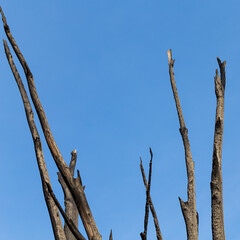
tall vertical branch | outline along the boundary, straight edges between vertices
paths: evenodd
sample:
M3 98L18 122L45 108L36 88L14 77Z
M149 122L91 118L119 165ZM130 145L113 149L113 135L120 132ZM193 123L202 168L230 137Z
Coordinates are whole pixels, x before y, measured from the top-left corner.
M186 226L187 234L187 240L198 240L198 215L196 210L195 187L195 182L194 163L192 157L188 135L188 131L185 124L181 107L180 101L177 90L176 85L173 68L174 64L174 60L172 58L172 54L170 49L167 53L168 57L169 73L170 77L171 85L174 97L180 124L180 131L182 138L184 146L185 154L185 159L187 171L188 184L187 191L188 199L185 203L180 197L179 199Z
M46 183L50 185L50 181L43 154L41 140L37 128L35 124L32 108L28 97L20 76L18 71L13 60L11 53L6 41L3 39L4 44L5 52L7 58L11 69L19 89L22 98L28 123L31 133L34 144L35 152L39 170L42 183L42 186L45 199L50 217L52 225L53 232L56 240L66 240L62 225L61 219L57 208L48 190Z
M224 222L223 205L223 197L222 174L222 152L223 132L224 110L224 104L225 82L225 72L226 60L222 64L221 59L217 58L220 70L220 78L219 75L218 70L216 70L216 75L214 79L215 81L215 92L217 100L216 114L215 123L215 129L213 151L212 167L211 182L211 198L212 220L212 234L213 240L225 240Z
M33 76L27 63L15 41L12 35L1 7L0 6L0 11L2 15L2 19L5 32L11 45L13 48L15 53L18 58L21 65L24 71L27 80L28 86L32 100L42 127L43 132L47 143L53 158L61 174L71 193L73 197L79 212L84 227L89 239L101 240L102 238L99 232L86 198L85 194L82 187L78 185L72 176L70 171L60 152L56 143L54 139L46 117L45 113L38 96L34 81Z

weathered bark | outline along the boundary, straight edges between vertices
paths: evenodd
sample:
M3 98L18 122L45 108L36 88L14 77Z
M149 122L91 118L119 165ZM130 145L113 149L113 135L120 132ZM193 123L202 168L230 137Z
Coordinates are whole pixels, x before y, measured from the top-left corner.
M163 240L159 225L159 224L156 212L150 195L149 193L149 206L153 217L156 233L157 240ZM140 167L141 171L144 184L146 189L148 188L148 185L144 169L143 167L141 157L140 159Z
M211 198L212 220L212 236L213 240L225 240L224 222L223 209L223 197L222 174L222 152L223 132L224 110L224 104L225 82L225 70L226 60L222 63L219 58L217 58L220 70L221 78L219 77L218 70L216 70L215 83L215 92L217 100L215 127L214 141L213 150L212 169L211 182Z
M187 191L188 195L188 199L185 203L180 197L179 199L186 226L187 234L187 240L198 240L198 215L196 210L195 187L195 182L194 163L192 157L188 135L188 131L185 124L181 107L180 101L177 90L176 85L173 69L174 64L174 60L172 58L172 54L170 49L167 53L168 56L169 72L171 84L177 110L179 120L180 124L180 131L182 138L184 146L185 152L185 159L187 171L188 184Z
M50 185L47 182L47 185L49 192L58 208L62 215L65 221L65 222L68 226L75 238L75 239L80 240L85 240L85 239L81 233L79 232L77 227L72 220L72 219L69 218L62 208L55 195L54 194L52 189ZM68 238L66 239L68 240Z
M14 63L13 59L6 41L3 39L4 44L5 52L10 66L20 92L24 106L27 119L28 123L31 133L34 145L36 157L41 178L43 191L48 210L52 225L53 232L56 240L66 240L62 225L61 219L57 207L54 202L54 201L49 193L46 183L50 185L50 181L43 154L41 142L39 134L35 124L32 108L28 97L20 76Z
M60 173L58 173L58 179L60 184L61 184L64 194L64 198L65 212L69 219L71 219L75 226L78 226L78 211L75 203L70 191L69 190L65 182ZM69 166L70 171L72 175L73 177L76 164L77 156L77 151L75 150L71 152L71 160ZM64 230L67 240L76 240L75 236L73 235L71 230L69 228L65 221L64 228Z
M0 9L2 16L3 24L5 32L23 69L26 77L31 97L39 119L41 124L42 129L47 143L54 160L61 174L71 193L73 197L77 207L83 224L86 232L90 240L101 240L101 236L99 232L86 198L83 187L73 178L69 169L60 152L54 139L50 128L44 111L38 96L35 85L33 77L29 67L15 41L11 33L2 9Z

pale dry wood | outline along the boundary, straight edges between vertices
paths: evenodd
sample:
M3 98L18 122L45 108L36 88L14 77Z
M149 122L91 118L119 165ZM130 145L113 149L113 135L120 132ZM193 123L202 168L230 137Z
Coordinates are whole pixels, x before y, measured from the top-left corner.
M33 76L28 65L23 56L12 35L3 12L0 7L0 11L2 15L2 19L5 32L23 69L26 76L29 89L31 97L39 119L41 124L42 129L47 143L54 160L59 170L73 197L77 207L83 224L86 232L90 240L94 239L98 240L102 239L91 211L89 206L84 192L82 187L75 182L68 167L61 154L54 139L50 128L44 111L38 96L34 81Z
M64 198L65 212L69 219L71 219L74 225L77 226L78 226L78 211L75 203L70 191L69 190L65 182L60 173L58 173L58 180L62 187L64 194ZM70 171L72 175L73 177L76 164L77 158L77 151L75 150L74 149L71 153L71 160L69 166ZM76 239L72 232L69 228L67 223L65 222L64 226L64 230L67 240L76 240Z
M158 240L163 240L159 225L159 224L156 212L150 195L149 193L149 205L153 218L156 232L156 236ZM146 189L148 188L148 185L144 169L143 167L141 157L140 160L140 167L142 175L143 181L144 184Z
M187 171L188 184L187 191L188 195L188 199L185 203L180 197L179 199L186 226L187 234L187 240L198 240L198 215L196 210L195 187L195 182L194 163L192 157L188 135L188 131L185 125L181 106L180 101L177 90L176 85L173 68L174 64L174 60L172 58L172 53L169 49L167 53L168 56L169 72L171 84L177 110L179 120L180 124L180 131L182 138L184 146L185 154L185 159Z
M20 76L16 67L14 63L13 59L6 41L3 39L6 56L19 89L22 98L28 123L31 133L34 144L35 152L39 170L41 178L43 191L48 210L52 225L53 232L56 240L66 240L66 238L63 229L61 220L58 209L49 193L46 183L50 185L50 181L42 150L42 146L40 138L34 119L34 117L31 105L25 89Z
M223 205L223 197L222 174L222 152L223 132L224 110L224 105L225 83L225 69L226 61L222 62L218 57L217 60L219 65L221 78L219 77L218 70L216 70L216 75L214 79L215 81L215 92L217 100L216 114L215 123L215 129L213 151L212 167L211 182L211 198L212 220L212 236L213 240L225 240L224 222Z

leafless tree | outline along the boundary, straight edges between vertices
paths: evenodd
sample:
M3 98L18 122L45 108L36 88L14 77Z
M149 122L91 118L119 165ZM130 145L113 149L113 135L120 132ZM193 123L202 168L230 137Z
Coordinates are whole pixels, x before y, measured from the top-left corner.
M33 110L27 93L17 69L6 40L3 40L6 56L11 69L19 89L24 106L29 127L34 144L35 152L42 183L43 192L51 221L53 232L56 240L85 240L84 236L78 231L78 216L79 214L89 240L101 240L102 238L92 214L84 191L79 171L77 171L77 178L73 178L77 159L77 151L73 150L71 154L72 156L69 166L66 163L62 156L54 139L44 111L38 96L34 81L33 75L15 40L12 35L3 12L0 7L4 29L7 37L24 71L31 98L40 121L44 136L53 158L59 170L58 177L64 193L64 197L65 211L61 206L54 194L52 188L44 158L41 141L35 122L33 114ZM217 102L215 125L215 131L213 151L211 184L212 234L213 240L225 240L224 228L223 207L222 170L222 150L223 130L224 108L225 76L225 67L226 63L217 58L218 63L220 70L220 77L217 69L215 77L215 91ZM171 50L167 50L170 80L178 115L180 126L180 131L184 147L188 182L187 191L188 198L186 202L179 198L182 213L185 221L188 240L198 240L198 214L196 208L194 163L192 157L188 135L188 130L186 127L178 94L173 70L174 64ZM150 147L150 158L148 180L140 157L140 167L144 184L146 191L146 198L144 224L144 230L140 235L143 240L147 240L147 231L148 225L149 209L153 217L157 240L163 240L157 216L150 193L153 155ZM65 225L63 227L59 212L59 210L65 221ZM112 230L108 239L112 240Z

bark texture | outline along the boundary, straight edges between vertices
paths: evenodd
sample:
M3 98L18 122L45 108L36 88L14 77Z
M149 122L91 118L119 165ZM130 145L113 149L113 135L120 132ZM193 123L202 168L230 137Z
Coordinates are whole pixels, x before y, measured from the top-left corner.
M60 152L56 143L54 139L50 128L44 111L41 103L38 96L34 81L33 76L28 65L14 39L12 35L3 12L1 8L0 10L2 15L3 24L5 32L12 47L24 71L27 81L30 94L39 119L41 124L42 129L47 143L53 158L61 174L71 193L73 197L79 212L84 227L89 239L100 240L102 239L94 219L86 198L83 187L79 184L79 180L75 180L72 176L70 171Z
M211 185L211 198L212 220L212 236L213 240L225 240L224 222L223 209L223 197L222 174L222 153L223 131L224 109L225 80L225 70L226 60L222 64L221 59L217 58L220 70L220 78L217 69L215 79L215 92L217 100L216 114L215 123L215 129L213 150L212 169L211 182L210 187Z
M198 240L198 215L196 210L195 187L195 180L194 163L192 157L188 135L188 130L185 125L181 106L180 101L177 90L176 85L173 68L174 64L174 60L172 58L172 54L170 49L167 53L168 57L169 71L171 85L174 97L180 124L180 131L182 138L184 146L185 154L185 159L187 171L188 184L187 189L188 200L185 203L180 197L179 199L186 226L187 234L187 240Z
M62 225L61 219L57 207L54 202L54 201L49 193L46 183L50 185L50 181L43 154L41 141L34 119L32 108L28 97L20 76L14 62L8 46L6 41L3 39L6 56L19 89L22 98L28 123L31 133L34 145L36 157L41 178L43 191L48 210L52 225L53 232L56 240L66 240Z

